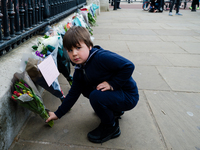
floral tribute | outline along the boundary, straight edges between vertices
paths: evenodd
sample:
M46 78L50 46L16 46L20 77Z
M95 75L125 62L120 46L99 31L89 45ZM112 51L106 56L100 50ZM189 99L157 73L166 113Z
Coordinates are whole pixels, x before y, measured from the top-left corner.
M48 120L49 116L42 101L40 99L34 92L31 87L27 84L26 84L24 80L20 79L14 83L14 89L13 93L11 97L11 99L17 102L18 102L18 104L40 115L42 119L46 120L47 118ZM53 127L54 123L53 120L47 123L51 127Z

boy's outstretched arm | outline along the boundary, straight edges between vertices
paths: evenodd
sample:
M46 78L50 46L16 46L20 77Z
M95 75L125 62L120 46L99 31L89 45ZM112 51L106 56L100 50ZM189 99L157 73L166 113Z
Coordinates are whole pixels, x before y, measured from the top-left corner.
M55 114L54 112L49 112L49 116L51 116L45 121L48 122L52 120L57 120L58 118Z

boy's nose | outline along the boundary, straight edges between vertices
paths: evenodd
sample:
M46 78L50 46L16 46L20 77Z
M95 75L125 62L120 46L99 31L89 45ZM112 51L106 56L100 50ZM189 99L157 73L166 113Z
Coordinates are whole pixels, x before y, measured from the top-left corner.
M77 55L77 51L75 50L73 50L73 55Z

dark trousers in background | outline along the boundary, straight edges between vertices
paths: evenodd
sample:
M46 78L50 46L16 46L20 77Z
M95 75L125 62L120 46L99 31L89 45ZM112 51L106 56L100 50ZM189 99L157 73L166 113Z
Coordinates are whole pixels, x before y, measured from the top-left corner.
M120 2L120 0L116 0L118 1L117 4L117 8L119 8ZM114 0L112 0L111 5L112 6L114 6Z
M196 4L199 8L199 0L193 0L192 3L192 7L191 5L192 9L192 10L196 10Z
M180 0L171 0L170 3L171 1L170 9L170 11L171 13L175 2L176 1L176 13L178 13L179 12Z

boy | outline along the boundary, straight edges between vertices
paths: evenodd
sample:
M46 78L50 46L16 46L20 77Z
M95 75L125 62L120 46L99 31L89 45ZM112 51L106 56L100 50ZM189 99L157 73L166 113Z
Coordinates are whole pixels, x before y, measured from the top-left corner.
M75 103L81 94L88 98L93 109L100 119L101 121L100 125L95 129L88 133L88 137L89 141L97 143L102 143L108 140L119 136L121 132L119 127L118 118L122 115L124 111L130 110L135 107L139 99L138 89L136 83L131 76L133 72L134 68L134 64L128 60L112 52L103 49L99 46L93 46L89 33L86 28L78 26L73 26L68 30L63 38L63 46L67 51L71 61L76 64L74 73L73 78L73 82L70 90L66 97L62 103L59 107L56 112L49 112L50 117L45 121L47 122L51 120L56 120L66 114Z

